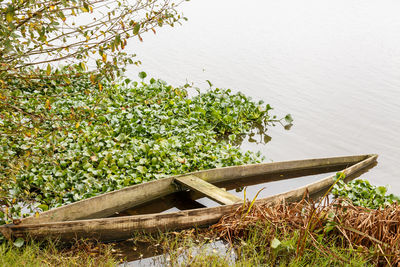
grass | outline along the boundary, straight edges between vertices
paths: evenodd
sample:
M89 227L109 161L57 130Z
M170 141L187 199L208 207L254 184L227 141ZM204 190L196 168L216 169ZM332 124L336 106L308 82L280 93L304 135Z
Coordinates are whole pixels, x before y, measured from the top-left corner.
M152 243L157 245L159 252L162 256L156 259L154 266L213 266L217 267L224 266L234 266L238 267L253 266L375 266L375 261L365 251L348 248L343 240L339 237L332 239L326 239L322 238L316 243L308 238L306 241L306 247L302 256L297 257L296 252L296 246L300 239L300 230L285 234L279 231L275 232L275 236L280 239L280 245L272 249L269 237L271 228L267 225L260 225L257 227L248 228L248 235L244 238L237 239L231 246L226 242L225 245L214 235L215 233L207 231L192 233L185 231L178 233L163 233L157 236L153 236L148 240L153 240ZM148 236L142 236L141 238L148 238Z
M270 244L266 240L265 236L266 232L254 227L246 239L237 240L232 250L223 254L223 249L218 251L211 246L210 240L199 240L195 238L202 238L197 235L190 236L180 235L160 235L157 239L151 238L155 241L161 243L161 252L165 255L157 260L154 265L165 266L213 266L217 267L224 266L235 266L239 267L250 266L364 266L373 265L365 253L356 250L346 249L336 245L332 246L330 240L323 240L318 243L322 247L327 247L336 256L328 255L319 249L307 248L301 258L295 258L295 246L300 234L296 232L280 241L285 245L276 250L269 251ZM42 244L30 243L22 248L16 248L6 244L0 245L0 266L115 266L120 262L112 252L111 246L104 246L91 252L87 248L77 247L70 249L59 249L57 245L53 243Z
M297 245L301 239L301 230L287 231L282 228L276 228L271 223L259 220L256 224L245 228L246 234L241 237L237 237L230 245L227 240L223 243L217 232L212 229L195 229L178 232L160 233L156 235L139 235L135 238L136 242L148 242L150 246L157 246L157 251L161 256L156 259L154 266L213 266L217 267L224 266L235 266L239 267L250 266L375 266L376 262L369 252L355 248L349 248L342 236L329 236L325 234L321 234L313 241L309 235L305 240L305 247L301 256L296 253Z
M275 233L278 238L273 240L280 240L278 245L274 249L266 236L268 233L268 224L265 229L257 227L249 230L249 236L240 241L240 251L235 266L258 266L262 265L271 266L367 266L368 260L363 253L353 250L349 250L344 247L337 245L339 240L321 239L315 243L310 240L306 240L306 248L301 256L296 255L296 248L301 235L299 231L295 231L285 235L278 232Z
M210 241L198 240L199 234L192 237L184 236L168 237L169 243L165 242L166 247L172 244L171 250L160 262L170 266L234 266L238 267L253 266L375 266L374 262L368 254L363 251L355 249L349 249L339 237L332 239L326 239L322 238L316 242L309 239L306 240L306 247L302 256L297 257L296 252L296 247L300 237L300 231L296 231L285 234L279 231L275 231L275 236L279 238L280 245L273 248L269 238L271 226L267 224L263 225L259 224L258 227L251 227L248 231L246 237L235 240L231 248L224 252L211 248Z
M278 231L274 234L281 244L272 250L270 241L271 225L260 225L256 227L250 227L245 238L238 238L230 247L229 243L224 246L215 236L215 232L195 232L185 231L177 233L161 233L157 236L137 236L141 243L145 238L154 246L158 247L157 252L163 255L155 261L155 265L164 266L235 266L239 267L250 266L373 266L374 260L364 251L348 248L340 238L330 239L321 238L315 243L307 238L304 252L301 257L296 257L296 246L300 237L299 231L283 234ZM80 245L62 249L55 243L40 244L32 242L21 248L17 248L6 244L0 245L0 266L115 266L124 259L119 260L110 245ZM215 245L215 241L220 244Z
M83 242L78 245L73 246L67 249L61 249L58 244L51 242L41 243L31 242L21 248L17 248L14 246L6 243L0 244L0 266L41 266L95 266L104 267L117 265L117 261L112 254L111 246L101 245L95 245Z

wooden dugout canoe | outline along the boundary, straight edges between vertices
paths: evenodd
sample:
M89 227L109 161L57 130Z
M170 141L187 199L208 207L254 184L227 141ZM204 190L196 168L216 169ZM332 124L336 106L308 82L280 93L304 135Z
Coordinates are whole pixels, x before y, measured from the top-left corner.
M346 177L350 177L376 163L378 155L364 155L313 159L255 164L214 169L165 178L159 180L128 187L47 211L35 216L24 218L17 224L9 224L0 226L0 231L6 238L31 237L37 239L52 237L59 238L64 241L69 241L79 238L92 238L103 241L121 240L130 238L136 231L144 231L149 232L161 230L175 230L193 227L207 226L216 222L224 215L231 212L243 204L243 200L215 186L214 184L229 184L239 180L248 179L256 183L280 180L298 176L289 174L304 171L314 173L319 173L342 170ZM196 193L210 198L223 205L217 207L193 209L176 212L114 217L110 217L119 212L168 195L189 189L192 197L196 198ZM285 201L295 201L301 199L306 192L313 195L327 188L333 184L336 176L332 175L322 179L293 190L257 200L258 203Z

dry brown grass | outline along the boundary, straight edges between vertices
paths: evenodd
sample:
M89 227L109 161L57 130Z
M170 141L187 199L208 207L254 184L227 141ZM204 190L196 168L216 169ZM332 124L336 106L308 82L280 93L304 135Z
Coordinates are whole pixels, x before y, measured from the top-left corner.
M383 209L375 210L355 206L344 200L336 200L329 202L327 198L317 203L308 198L296 203L264 204L256 204L248 211L250 203L245 207L238 208L234 213L224 216L212 229L218 233L220 237L232 242L236 239L245 239L255 227L263 227L267 224L274 229L266 234L265 238L272 241L278 232L283 235L299 231L300 237L297 245L296 256L300 257L304 252L306 239L310 241L318 248L335 257L328 247L321 247L316 240L321 236L335 240L344 240L343 246L367 253L373 257L375 263L380 264L400 266L400 205L394 204Z

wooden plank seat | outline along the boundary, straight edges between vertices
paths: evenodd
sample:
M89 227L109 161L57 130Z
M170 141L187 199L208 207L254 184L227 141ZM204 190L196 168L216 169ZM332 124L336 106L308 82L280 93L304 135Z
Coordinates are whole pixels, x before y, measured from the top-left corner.
M186 175L188 176L177 177L174 181L181 185L182 185L192 190L199 192L220 204L227 205L238 203L243 201L242 199L234 195L229 193L224 190L213 185L196 176L192 175Z

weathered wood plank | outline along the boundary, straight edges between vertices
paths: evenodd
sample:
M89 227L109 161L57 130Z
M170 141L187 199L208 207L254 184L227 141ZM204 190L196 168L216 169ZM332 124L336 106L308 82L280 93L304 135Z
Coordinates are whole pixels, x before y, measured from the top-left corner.
M178 183L187 187L188 188L201 193L204 195L217 202L224 205L228 205L243 201L242 199L223 190L193 175L186 175L188 176L177 177L174 181Z
M107 241L123 239L128 239L137 231L144 231L149 232L163 230L181 229L198 226L205 226L217 222L223 215L231 212L243 205L239 203L240 204L226 205L210 208L203 208L170 213L153 214L99 219L85 220L61 222L53 222L40 224L0 225L0 232L8 238L15 237L31 237L40 239L42 238L57 237L64 241L70 241L76 238L94 238L98 240ZM330 186L335 182L335 175L333 175L318 181L288 192L257 200L256 203L262 203L275 202L284 200L289 202L293 201L300 200L307 191L311 195L325 189ZM372 155L356 164L343 170L346 176L348 177L375 163L378 155Z

